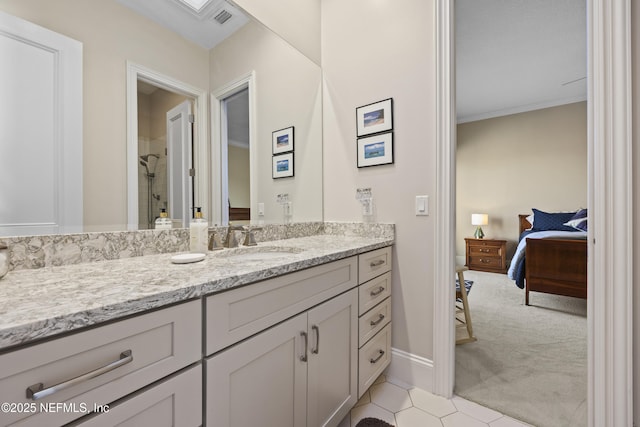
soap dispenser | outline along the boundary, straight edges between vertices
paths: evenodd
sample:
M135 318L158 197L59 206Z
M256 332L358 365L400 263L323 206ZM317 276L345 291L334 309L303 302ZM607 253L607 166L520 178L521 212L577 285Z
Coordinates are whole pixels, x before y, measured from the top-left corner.
M165 208L161 208L160 216L156 219L155 224L155 229L159 230L170 229L172 228L172 222L170 218L168 218L168 215Z
M208 250L208 221L204 218L200 207L196 207L195 217L190 223L190 252L206 254Z

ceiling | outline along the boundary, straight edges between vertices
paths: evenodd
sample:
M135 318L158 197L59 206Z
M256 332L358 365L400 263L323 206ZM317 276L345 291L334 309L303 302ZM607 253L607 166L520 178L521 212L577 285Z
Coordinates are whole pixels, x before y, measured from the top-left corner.
M462 123L586 100L587 95L586 72L586 0L456 0L456 98L458 123ZM199 12L179 0L116 0L135 11L176 32L185 38L207 49L212 48L245 24L249 19L240 9L223 0L208 0ZM232 17L221 25L214 19L223 10L228 11Z
M240 9L223 0L209 0L198 10L179 0L117 0L117 1L161 25L179 34L186 39L206 49L211 49L246 23L248 19ZM220 23L222 17L229 17L224 23ZM225 10L230 16L224 15Z
M456 98L458 123L478 120L586 100L587 94L586 74L587 64L586 45L586 0L456 0Z

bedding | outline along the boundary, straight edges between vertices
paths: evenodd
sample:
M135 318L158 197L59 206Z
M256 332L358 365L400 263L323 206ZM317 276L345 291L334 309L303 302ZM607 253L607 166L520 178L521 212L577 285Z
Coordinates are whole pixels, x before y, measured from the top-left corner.
M527 238L550 238L573 239L587 239L587 232L577 230L572 227L566 227L574 231L560 230L551 230L535 231L535 222L537 218L537 214L534 215L534 229L525 231L521 234L519 242L507 273L508 277L515 282L519 288L523 289L525 285L525 250ZM570 217L565 222L569 220L576 213L572 213Z

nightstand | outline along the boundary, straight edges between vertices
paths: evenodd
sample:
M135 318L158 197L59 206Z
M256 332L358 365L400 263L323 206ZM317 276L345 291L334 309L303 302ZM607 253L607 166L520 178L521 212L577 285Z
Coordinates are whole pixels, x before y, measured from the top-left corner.
M505 274L507 270L506 265L506 240L465 238L466 246L466 265L470 270L474 270L499 273Z

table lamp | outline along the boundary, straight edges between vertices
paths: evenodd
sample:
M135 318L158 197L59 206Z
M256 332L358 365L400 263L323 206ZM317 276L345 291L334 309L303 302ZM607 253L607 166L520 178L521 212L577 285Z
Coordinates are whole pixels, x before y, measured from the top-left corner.
M484 233L481 227L481 225L487 225L488 223L488 215L486 214L472 214L471 217L472 225L478 226L477 227L474 236L477 239L481 239L484 237Z

